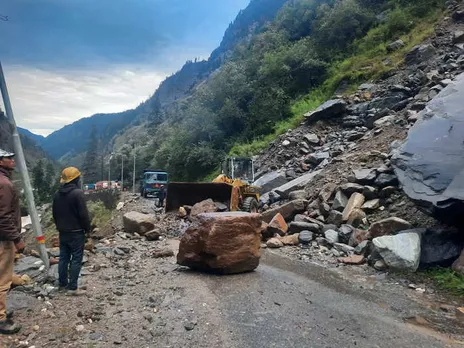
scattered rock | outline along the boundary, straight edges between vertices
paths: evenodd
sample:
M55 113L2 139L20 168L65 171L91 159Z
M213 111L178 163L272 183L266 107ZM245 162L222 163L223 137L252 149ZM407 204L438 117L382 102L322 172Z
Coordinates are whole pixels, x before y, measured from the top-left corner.
M354 265L360 265L364 263L365 263L365 259L363 255L351 255L351 256L343 258L339 258L338 261L345 264Z
M382 188L389 186L397 186L398 184L398 178L393 174L383 173L379 175L375 181L375 186Z
M379 271L384 271L388 269L388 265L386 264L384 260L379 260L375 261L375 262L373 266L374 268L375 269Z
M295 233L297 234L294 234L282 237L281 240L283 244L283 245L290 246L294 246L299 244L299 233Z
M405 220L395 217L391 217L374 223L370 226L369 233L372 238L380 237L380 236L396 234L398 232L411 229L411 224Z
M362 194L354 192L351 196L343 212L343 214L342 218L344 222L348 221L354 210L361 207L363 204L365 200L365 198Z
M308 201L302 200L294 200L282 205L272 209L266 211L262 213L262 217L263 221L269 223L273 218L276 214L280 213L285 220L289 220L293 217L298 213L304 212Z
M327 183L329 184L325 184L319 193L318 197L320 198L322 202L326 203L330 201L333 198L336 187L336 184L332 183Z
M124 228L126 232L132 234L136 233L143 236L149 231L154 230L156 223L155 216L150 214L145 214L133 211L127 213L123 215L123 220Z
M306 200L308 197L308 195L306 191L304 190L296 190L298 191L293 191L289 193L289 200Z
M163 258L170 257L174 256L174 251L168 248L164 248L166 249L155 250L150 253L150 256L154 258Z
M333 230L329 230L324 233L325 238L329 243L333 245L334 244L339 242L339 239L338 232L337 232Z
M281 239L279 238L271 238L266 242L266 246L270 248L280 248L284 246L284 245Z
M218 211L218 209L215 203L212 199L208 199L201 202L197 203L193 206L191 211L190 214L192 217L198 216L199 214L206 213L213 213Z
M374 238L373 243L376 249L380 254L385 262L390 268L398 270L415 272L419 266L421 250L420 238L417 233L403 233L393 236L385 236Z
M254 270L259 264L260 255L261 227L261 219L259 214L251 214L243 212L228 212L226 213L210 213L198 215L198 222L187 230L182 237L177 257L177 261L180 265L187 266L194 269L206 271L212 271L225 274L239 273Z
M318 145L320 142L319 136L317 134L313 133L309 133L305 135L304 134L304 139L311 145Z
M359 227L359 226L367 221L365 212L360 208L355 208L350 214L347 219L346 223L354 227Z
M354 178L356 182L362 185L368 185L372 183L376 180L377 174L376 170L374 169L361 169L359 170L355 170L353 171L354 175Z
M464 248L459 257L452 265L452 267L453 271L454 271L462 276L464 276Z
M354 230L353 226L345 224L343 225L341 225L338 230L339 232L339 238L341 243L348 244Z
M363 241L357 245L355 249L354 248L354 253L358 255L365 255L370 246L371 242L367 240L365 240Z
M348 202L348 199L346 195L341 191L337 191L335 195L335 197L333 201L332 209L337 210L335 211L343 212Z
M394 51L398 50L403 47L405 46L405 44L403 40L399 39L393 42L388 45L387 46L387 51L390 53Z
M313 232L309 231L302 231L298 234L299 240L299 242L306 245L310 243L314 238L314 236Z
M269 235L273 236L275 234L280 234L278 235L283 236L287 233L288 229L288 226L285 220L281 214L277 213L274 217L269 224L267 228Z
M335 210L331 210L327 219L327 222L334 225L339 226L343 223L343 214L340 212Z
M343 243L334 243L334 245L333 247L339 251L344 253L348 255L353 254L354 250L354 248L350 246Z
M274 189L287 183L288 181L285 176L278 172L274 171L273 171L264 175L258 179L252 185L257 186L261 188L261 193L265 193L270 191Z
M372 211L377 210L380 206L380 200L378 199L374 199L366 202L362 205L361 209L368 211Z
M316 176L320 174L321 170L317 170L303 175L283 185L282 185L275 189L275 192L282 197L286 198L290 192L297 190L302 189L311 183L316 177Z
M156 229L150 231L145 234L147 241L154 241L159 240L159 239L161 235L160 230Z
M304 222L294 222L296 221L289 223L289 233L293 234L302 232L303 231L307 230L315 233L319 233L320 231L320 225L314 223Z
M359 229L355 229L352 234L350 238L349 245L355 247L362 243L364 241L368 240L369 238L369 232L364 230Z
M339 99L330 100L318 107L315 111L308 113L304 115L307 123L313 123L320 120L325 120L334 117L341 116L346 110L346 104L343 100Z
M461 234L456 230L432 228L430 229L415 229L410 232L417 232L421 237L421 258L420 263L421 267L427 267L436 266L449 267L459 256L464 246Z
M346 183L340 186L340 190L346 195L349 197L351 197L353 193L362 193L364 190L364 186L359 184L353 183Z
M119 202L116 207L116 210L119 211L124 207L124 202Z
M425 62L426 61L432 57L436 52L436 50L434 46L430 44L425 44L416 46L406 55L405 60L406 64L411 65Z

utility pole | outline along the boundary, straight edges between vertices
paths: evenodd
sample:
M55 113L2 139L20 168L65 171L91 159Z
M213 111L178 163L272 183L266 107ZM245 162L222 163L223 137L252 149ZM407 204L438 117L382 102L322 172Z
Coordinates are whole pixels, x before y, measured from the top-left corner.
M19 170L21 174L28 206L28 210L31 217L32 226L35 233L37 242L38 242L40 254L46 268L48 271L49 265L49 260L47 251L45 245L45 241L35 203L34 198L33 191L26 163L20 138L17 128L9 96L1 62L0 63L0 88L5 108L5 112L11 128L12 132L14 150L18 163Z
M135 190L136 174L136 144L134 144L134 148L133 169L133 193L135 196Z
M121 171L121 189L123 193L124 190L124 178L123 180L124 176L124 156L125 155L121 154L121 159L122 163L121 161L122 166Z

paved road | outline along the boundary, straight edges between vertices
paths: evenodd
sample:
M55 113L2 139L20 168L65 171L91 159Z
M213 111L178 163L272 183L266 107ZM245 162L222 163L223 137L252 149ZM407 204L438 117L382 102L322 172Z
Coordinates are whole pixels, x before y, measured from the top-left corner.
M224 321L228 326L229 334L239 347L383 347L438 347L451 346L449 342L415 331L401 320L403 316L420 311L416 304L400 295L377 294L357 288L338 278L331 272L319 267L291 262L283 263L281 259L268 254L256 272L247 274L227 277L210 277L207 283L212 292L218 297ZM391 297L385 300L384 295ZM273 266L279 264L279 269Z

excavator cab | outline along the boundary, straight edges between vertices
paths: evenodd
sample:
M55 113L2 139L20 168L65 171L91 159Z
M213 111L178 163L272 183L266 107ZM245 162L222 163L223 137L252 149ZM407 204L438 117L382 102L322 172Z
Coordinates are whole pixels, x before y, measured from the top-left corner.
M222 164L222 173L210 183L186 183L172 182L168 184L166 203L166 211L172 211L177 210L181 207L187 205L191 206L204 200L209 199L226 204L231 212L239 210L250 212L258 212L259 192L259 188L251 185L254 180L254 165L252 159L247 157L228 157Z

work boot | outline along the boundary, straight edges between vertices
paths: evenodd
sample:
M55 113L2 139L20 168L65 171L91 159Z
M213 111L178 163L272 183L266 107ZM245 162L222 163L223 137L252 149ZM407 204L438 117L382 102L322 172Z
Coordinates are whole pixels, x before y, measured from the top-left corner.
M78 289L74 290L68 290L66 295L69 296L82 296L86 295L86 291L81 289Z
M21 326L16 324L10 319L5 319L7 320L0 321L0 334L2 334L9 335L18 333L21 329Z

